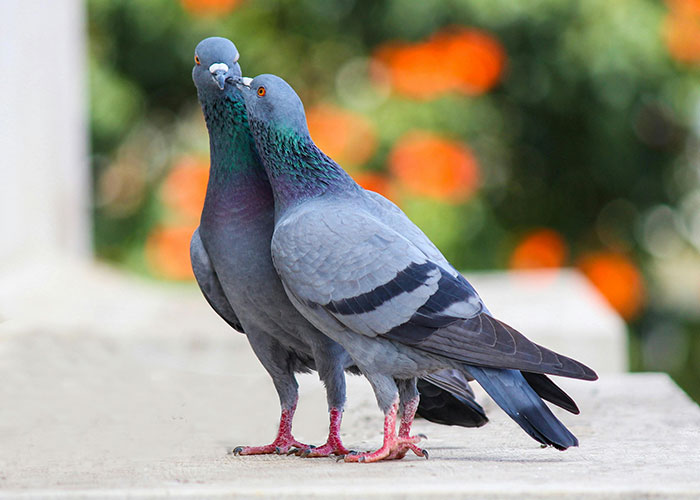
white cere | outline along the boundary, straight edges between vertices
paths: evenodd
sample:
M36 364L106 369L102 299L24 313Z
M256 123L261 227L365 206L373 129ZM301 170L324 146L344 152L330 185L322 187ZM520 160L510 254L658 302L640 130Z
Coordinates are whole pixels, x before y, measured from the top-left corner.
M229 68L225 63L213 63L209 68L210 73L213 74L217 71L220 70L225 71L223 72L228 72Z
M242 84L249 87L253 80L252 78L246 77L242 77Z

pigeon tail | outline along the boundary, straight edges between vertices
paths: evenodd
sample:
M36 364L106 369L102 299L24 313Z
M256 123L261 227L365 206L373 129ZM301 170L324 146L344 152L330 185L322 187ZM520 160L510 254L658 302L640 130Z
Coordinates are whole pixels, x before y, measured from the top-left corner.
M519 371L507 369L497 369L469 366L464 367L501 408L527 433L538 442L563 450L573 446L578 446L578 440L553 414L540 397L533 389Z
M532 373L523 371L522 374L527 382L538 395L543 399L553 404L574 414L579 414L580 412L574 400L544 374Z
M416 415L436 424L449 425L456 425L462 427L480 427L489 421L483 408L471 397L465 398L460 394L448 391L427 380L418 379L418 391L420 395L420 401Z
M417 380L417 387L420 394L420 400L417 415L429 421L444 425L454 425L464 427L481 427L489 421L483 409L476 401L473 392L469 389L468 382L463 379L460 386L453 384L451 379L447 380L440 375L444 372L438 372L438 374L431 374ZM456 370L449 370L461 375Z

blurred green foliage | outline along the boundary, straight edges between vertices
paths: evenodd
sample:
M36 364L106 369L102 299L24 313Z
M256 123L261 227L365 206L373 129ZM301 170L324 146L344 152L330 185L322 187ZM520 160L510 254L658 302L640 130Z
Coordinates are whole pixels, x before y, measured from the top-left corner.
M456 204L418 196L402 197L401 206L436 242L457 267L471 269L504 268L521 237L537 227L555 229L569 249L565 265L574 265L590 251L623 253L639 268L646 281L646 307L630 319L632 368L668 370L696 399L700 399L700 285L667 279L666 266L682 257L689 276L699 276L700 202L698 131L700 120L700 82L697 68L672 59L663 36L669 7L656 0L605 1L429 0L248 0L215 15L202 15L174 0L89 0L91 127L96 198L94 243L100 255L147 273L143 250L152 227L170 216L159 199L160 184L180 155L193 154L206 157L208 145L191 78L193 48L203 37L217 35L231 38L239 48L244 75L272 72L286 78L308 105L324 101L368 117L376 130L378 147L363 169L385 174L393 145L406 131L426 129L469 145L479 162L482 180L477 195ZM378 48L391 41L418 42L449 26L474 27L491 34L504 48L507 60L499 84L486 93L470 96L451 93L423 100L382 93L362 70ZM679 288L681 300L666 300L666 286Z

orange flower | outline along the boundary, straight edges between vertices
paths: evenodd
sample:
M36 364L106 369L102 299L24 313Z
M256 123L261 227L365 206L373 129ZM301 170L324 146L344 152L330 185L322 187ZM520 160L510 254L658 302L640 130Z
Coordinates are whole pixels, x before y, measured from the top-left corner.
M147 238L145 249L146 259L150 268L154 273L170 279L188 280L193 278L189 254L189 243L195 227L188 225L184 226L161 226L154 228Z
M477 187L479 175L477 161L469 148L460 143L442 138L429 132L415 131L404 135L395 146L389 158L390 169L402 185L415 194L455 203L464 201L470 197Z
M680 62L687 63L700 63L700 0L667 0L669 11L663 24L663 34L669 52L673 58Z
M164 203L179 216L187 220L194 221L199 219L204 203L209 172L207 161L193 157L182 157L171 170L163 183L161 192Z
M385 64L389 71L393 88L397 93L418 99L429 99L450 90L454 85L444 77L449 76L439 72L441 53L428 43L421 43L412 45L395 43L377 52L376 57Z
M341 164L351 166L361 165L371 157L376 148L376 139L373 125L363 116L328 105L320 105L307 110L307 120L311 136L316 144L327 154Z
M443 55L444 71L451 76L455 89L467 94L482 94L498 83L505 63L505 53L499 42L487 33L473 29L460 29L449 32L438 33L430 43L444 49Z
M667 0L665 1L671 12L690 14L700 14L700 0Z
M505 62L505 51L499 42L486 32L468 28L450 28L434 34L429 40L413 44L390 42L378 48L374 55L375 60L384 65L389 70L394 91L407 96L420 99L429 99L450 91L456 91L468 94L479 94L487 91L495 85L500 78Z
M627 320L634 318L640 311L644 301L644 284L642 275L633 262L626 256L618 253L608 252L591 253L581 259L578 266L618 313Z
M396 194L392 186L389 178L385 175L372 172L358 172L353 174L353 178L359 185L368 190L374 191L395 202Z
M555 231L550 229L542 228L533 231L525 235L519 242L515 248L511 256L509 265L511 269L557 268L562 266L565 261L567 253L567 246L561 235Z
M194 15L201 16L205 16L224 15L229 13L235 9L240 4L241 0L181 0L181 3L185 10Z
M688 63L700 63L700 13L696 13L688 15L679 13L672 13L667 16L664 25L664 32L666 44L671 56L679 62Z

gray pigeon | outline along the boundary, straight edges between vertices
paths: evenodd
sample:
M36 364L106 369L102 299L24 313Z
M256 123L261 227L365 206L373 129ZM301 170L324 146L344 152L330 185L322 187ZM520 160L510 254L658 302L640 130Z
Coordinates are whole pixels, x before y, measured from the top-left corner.
M531 342L519 332L493 317L469 282L457 272L420 229L411 222L400 209L380 195L363 189L337 164L314 144L308 132L302 101L285 81L273 75L262 75L252 80L243 77L239 83L244 97L252 133L275 196L275 227L271 247L273 261L292 303L314 325L345 348L374 389L380 409L385 413L383 446L374 452L346 455L345 460L370 462L390 458L410 450L421 457L425 452L416 446L421 436L397 435L395 426L401 393L415 386L415 377L424 377L448 367L476 380L505 412L535 440L562 450L579 443L543 402L543 398L577 414L576 404L544 374L550 374L587 380L597 379L595 372L583 364Z
M345 399L344 369L357 372L355 364L341 346L314 328L291 304L274 269L270 254L270 243L274 225L273 196L267 177L260 163L249 129L241 92L226 80L240 77L239 54L233 43L223 38L214 37L203 40L196 48L193 76L210 136L211 168L205 203L200 223L191 240L191 262L198 283L205 297L214 310L235 329L245 333L256 355L272 378L280 399L281 415L278 436L269 446L238 447L233 451L244 455L288 452L298 450L302 456L323 456L348 453L340 440L339 431ZM316 369L326 388L331 423L328 440L322 447L312 448L295 440L290 432L297 401L297 384L294 373ZM432 382L447 387L442 389L423 381L429 392L424 416L440 423L473 427L483 425L487 420L482 408L475 401L465 379L448 371L429 377Z

